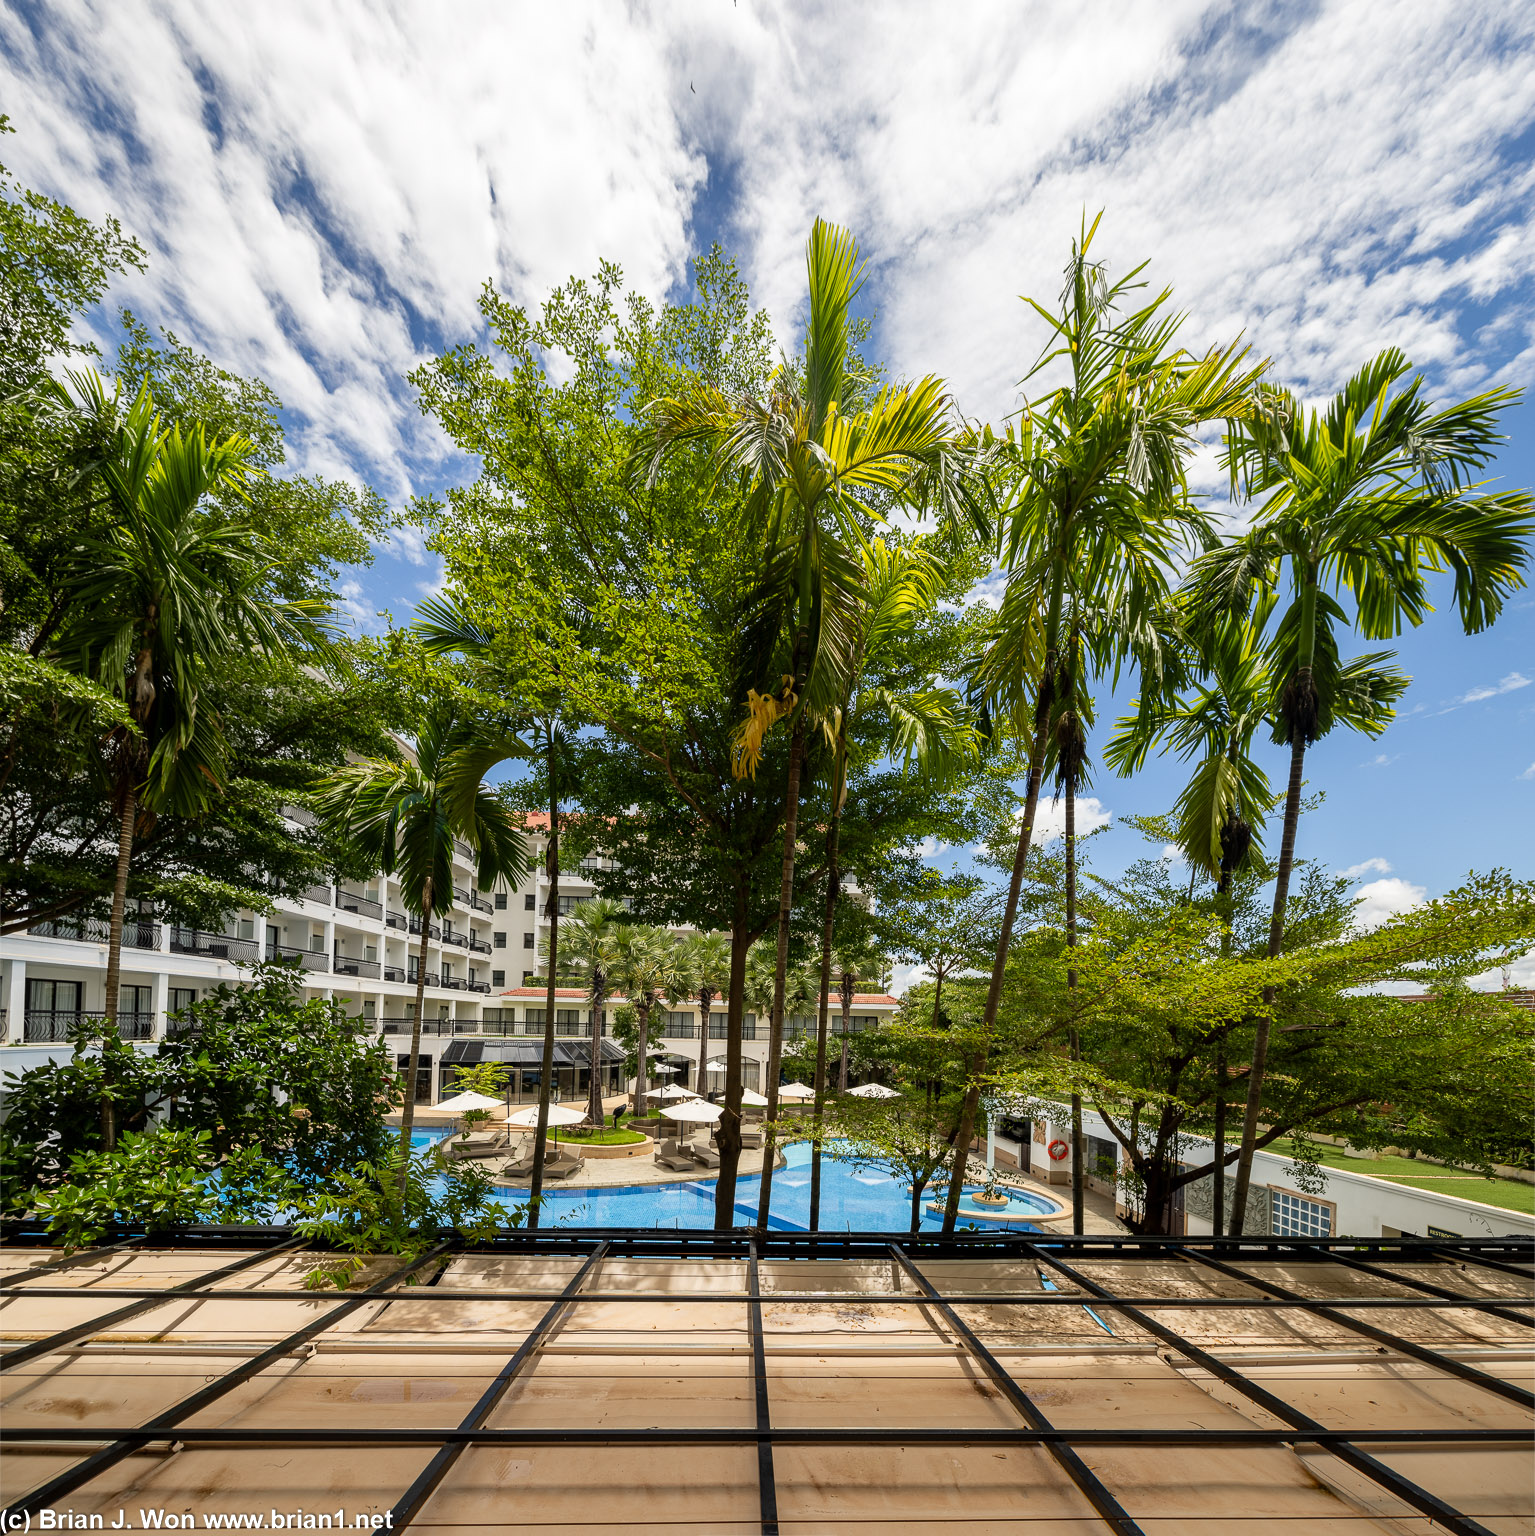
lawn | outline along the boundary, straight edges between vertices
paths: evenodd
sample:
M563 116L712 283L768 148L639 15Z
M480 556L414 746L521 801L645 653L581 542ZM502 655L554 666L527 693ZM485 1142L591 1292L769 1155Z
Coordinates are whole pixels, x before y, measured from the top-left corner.
M621 1145L636 1144L646 1139L641 1133L626 1129L616 1129L605 1126L601 1131L583 1131L578 1127L551 1128L551 1134L558 1140L574 1144L589 1145Z
M1406 1186L1450 1195L1507 1210L1535 1214L1535 1185L1504 1178L1486 1178L1477 1174L1403 1157L1385 1156L1375 1159L1362 1159L1345 1156L1338 1147L1313 1146L1318 1161L1325 1167L1363 1174Z

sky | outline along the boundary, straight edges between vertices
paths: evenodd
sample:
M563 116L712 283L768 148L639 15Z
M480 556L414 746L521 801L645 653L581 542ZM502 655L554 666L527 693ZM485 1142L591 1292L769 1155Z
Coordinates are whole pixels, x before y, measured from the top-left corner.
M284 403L292 470L371 483L398 505L475 475L417 409L404 375L425 357L480 336L475 298L486 279L525 305L606 257L656 300L686 296L688 256L722 242L787 341L802 311L804 238L817 214L852 226L869 260L873 350L898 375L943 374L967 417L1000 423L1020 406L1020 381L1044 339L1019 295L1052 299L1079 220L1105 210L1097 248L1116 272L1146 260L1150 279L1173 289L1191 347L1245 337L1283 383L1320 400L1383 346L1403 347L1439 399L1535 380L1535 11L1520 0L1322 0L1256 3L769 4L760 0L542 4L279 0L244 7L141 0L0 0L0 107L13 121L0 153L17 177L96 218L114 213L150 253L147 273L120 281L90 325L109 342L119 305L274 387ZM1352 874L1372 920L1452 887L1470 869L1535 867L1535 593L1526 590L1490 632L1467 638L1447 604L1395 648L1414 681L1395 724L1377 741L1336 734L1312 751L1309 782L1327 801L1303 820L1298 853ZM361 628L402 619L440 580L435 559L408 530L365 568L344 573L343 605ZM1184 769L1163 758L1131 782L1098 776L1083 812L1109 826L1093 853L1109 874L1148 848L1115 818L1169 807ZM1535 485L1535 403L1514 410L1496 472L1504 486ZM1212 448L1193 465L1194 486L1218 503L1222 488ZM1098 718L1111 721L1128 700L1102 696Z

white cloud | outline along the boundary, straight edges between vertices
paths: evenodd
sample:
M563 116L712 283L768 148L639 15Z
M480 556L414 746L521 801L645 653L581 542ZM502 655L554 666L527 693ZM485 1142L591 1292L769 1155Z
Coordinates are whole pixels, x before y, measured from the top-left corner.
M937 858L949 845L929 835L916 844L909 847L906 851L924 860L931 860Z
M1373 857L1337 872L1341 877L1350 880L1357 879L1368 873L1389 874L1393 866L1381 857Z
M1532 680L1515 671L1506 675L1495 684L1478 686L1470 690L1455 702L1457 706L1478 702L1530 686Z
M1421 905L1426 895L1426 887L1413 884L1399 877L1379 879L1361 886L1357 893L1358 901L1354 914L1354 927L1366 931L1379 926L1391 917Z
M1061 798L1040 799L1036 812L1034 846L1042 847L1065 836L1065 799ZM1077 796L1075 807L1076 832L1079 838L1110 823L1113 813L1104 808L1100 800L1090 796Z
M1525 781L1535 780L1535 763L1532 763L1526 770L1517 776L1518 780Z
M1160 856L1161 860L1169 864L1180 864L1185 862L1184 854L1178 846L1170 843L1163 846Z
M1364 767L1379 767L1386 766L1399 760L1400 754L1378 754L1374 757L1359 766Z

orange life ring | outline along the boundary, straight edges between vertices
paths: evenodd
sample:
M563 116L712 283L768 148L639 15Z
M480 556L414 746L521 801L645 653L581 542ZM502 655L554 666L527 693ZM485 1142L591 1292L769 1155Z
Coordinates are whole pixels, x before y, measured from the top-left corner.
M1057 1138L1049 1144L1047 1150L1049 1158L1053 1161L1062 1161L1069 1155L1069 1146L1067 1142Z

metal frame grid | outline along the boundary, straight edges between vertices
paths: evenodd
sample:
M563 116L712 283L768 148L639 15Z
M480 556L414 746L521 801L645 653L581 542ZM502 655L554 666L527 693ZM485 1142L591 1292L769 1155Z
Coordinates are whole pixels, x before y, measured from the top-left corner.
M1330 1429L1147 1312L1299 1309L1367 1338L1383 1352L1414 1360L1535 1413L1535 1394L1464 1362L1347 1314L1358 1311L1477 1311L1535 1328L1535 1244L1527 1239L1308 1239L1150 1238L972 1233L942 1235L799 1233L754 1229L691 1232L630 1229L515 1232L472 1244L448 1237L366 1289L356 1293L216 1288L225 1277L304 1245L283 1229L197 1228L161 1235L155 1245L180 1252L244 1250L246 1257L172 1288L36 1285L64 1269L121 1251L154 1252L144 1233L0 1280L0 1295L107 1298L129 1304L0 1355L0 1371L75 1345L165 1301L301 1299L326 1302L323 1314L137 1426L0 1429L0 1446L45 1443L99 1447L9 1508L16 1515L36 1515L139 1448L176 1439L177 1426L362 1307L382 1299L411 1299L396 1288L428 1264L467 1254L577 1259L580 1265L563 1290L433 1288L434 1303L542 1300L550 1304L457 1427L405 1429L201 1428L188 1436L199 1443L296 1446L435 1446L437 1451L390 1511L393 1530L409 1525L470 1445L755 1444L763 1536L778 1534L774 1445L1033 1444L1046 1448L1112 1532L1132 1536L1143 1529L1078 1454L1088 1446L1316 1446L1458 1536L1492 1536L1488 1528L1371 1455L1364 1445L1535 1445L1535 1429ZM1018 1415L1018 1426L1001 1429L783 1428L772 1425L759 1263L799 1259L884 1259L914 1288L851 1293L861 1302L915 1304L941 1324ZM756 1423L752 1429L489 1429L485 1423L519 1376L584 1301L740 1303L745 1300L750 1324ZM955 1310L956 1305L1081 1308L1087 1302L1132 1322L1187 1361L1241 1394L1285 1427L1181 1430L1059 1429ZM586 1282L605 1258L732 1259L746 1266L745 1291L595 1291ZM1157 1259L1220 1273L1257 1293L1251 1296L1129 1295L1112 1292L1075 1266L1083 1261ZM959 1258L1026 1262L1060 1277L1073 1290L941 1292L919 1266L921 1261ZM1307 1297L1248 1272L1241 1263L1338 1264L1416 1295ZM1393 1270L1393 1265L1448 1262L1531 1281L1531 1300L1469 1296ZM774 1297L837 1306L850 1293L785 1289ZM31 1224L14 1224L6 1233L7 1247L41 1244L47 1235Z

